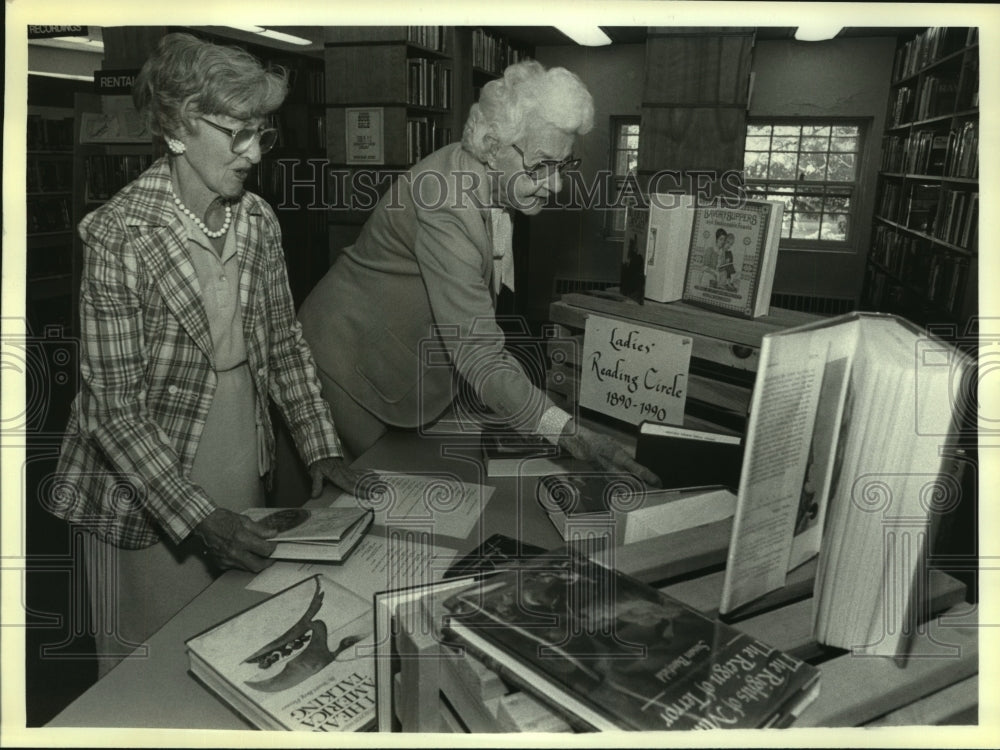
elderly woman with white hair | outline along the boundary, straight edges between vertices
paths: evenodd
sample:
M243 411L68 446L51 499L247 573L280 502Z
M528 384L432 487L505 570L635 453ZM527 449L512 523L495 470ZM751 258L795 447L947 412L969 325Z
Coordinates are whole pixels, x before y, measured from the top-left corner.
M321 383L348 455L359 456L391 427L413 428L432 422L452 404L456 374L498 418L520 433L541 435L575 455L610 469L627 470L655 483L656 478L615 445L574 421L531 383L518 361L506 351L504 337L495 319L496 299L502 284L513 288L511 249L511 211L534 216L562 186L565 172L580 164L573 156L574 138L591 130L594 112L592 98L581 80L569 71L529 61L507 67L502 78L488 83L471 109L460 144L447 145L416 164L386 191L353 246L347 248L299 309L299 319L316 360Z

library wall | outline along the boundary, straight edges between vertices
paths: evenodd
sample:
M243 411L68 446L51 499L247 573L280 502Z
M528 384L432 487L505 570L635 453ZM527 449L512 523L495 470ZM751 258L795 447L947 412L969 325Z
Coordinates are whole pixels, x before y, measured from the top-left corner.
M555 278L617 281L620 269L621 242L607 240L604 229L605 221L604 212L566 209L545 212L530 220L531 287L528 291L527 315L545 320L553 292ZM575 46L541 47L536 50L536 58L547 67L562 66L579 75L588 87L594 99L595 109L594 129L578 140L574 153L582 158L581 173L585 184L589 186L598 171L608 169L610 144L609 121L610 116L638 116L640 112L646 51L644 44L626 44L609 47L585 48Z
M756 75L749 113L751 117L775 116L857 117L870 119L866 153L861 172L861 204L855 228L855 250L854 254L793 250L781 251L773 289L776 293L797 294L821 297L856 298L859 294L870 240L875 188L895 44L894 37L829 40L825 42L758 41L754 51L752 69Z

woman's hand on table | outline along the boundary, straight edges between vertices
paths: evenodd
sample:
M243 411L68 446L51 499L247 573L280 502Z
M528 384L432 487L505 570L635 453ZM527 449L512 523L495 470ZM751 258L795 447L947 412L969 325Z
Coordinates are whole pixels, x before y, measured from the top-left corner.
M360 472L349 467L343 458L326 458L315 461L310 465L309 470L312 480L311 498L317 498L322 492L324 479L330 481L333 485L358 498L369 498L375 475L371 472Z
M218 567L225 569L237 568L257 573L269 566L273 561L268 557L275 548L275 543L266 538L274 533L269 527L240 514L222 508L218 508L195 528L195 533L205 545L205 554L210 556Z
M593 464L605 471L632 474L649 486L658 487L662 484L659 479L652 471L638 463L615 441L577 423L575 419L569 419L559 439L559 445L577 458Z

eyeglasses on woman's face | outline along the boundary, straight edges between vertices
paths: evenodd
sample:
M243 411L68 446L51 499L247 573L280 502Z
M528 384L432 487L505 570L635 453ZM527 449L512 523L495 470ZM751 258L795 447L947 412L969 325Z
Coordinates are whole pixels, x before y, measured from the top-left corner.
M276 143L278 132L276 128L253 128L231 129L218 124L201 116L199 119L219 131L231 137L230 149L234 154L243 155L252 147L253 142L257 138L260 154L265 154L271 150Z
M536 181L544 181L556 173L563 175L568 171L578 169L582 160L571 155L563 160L542 160L529 166L526 161L524 151L515 144L511 144L512 148L520 155L524 171Z

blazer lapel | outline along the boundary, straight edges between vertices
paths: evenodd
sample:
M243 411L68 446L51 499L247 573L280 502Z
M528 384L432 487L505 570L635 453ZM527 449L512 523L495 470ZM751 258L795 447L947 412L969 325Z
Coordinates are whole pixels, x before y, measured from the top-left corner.
M261 211L244 195L235 224L238 262L240 277L239 289L240 295L242 323L248 357L255 369L263 357L264 343L257 337L263 330L256 324L261 314L260 307L264 303L258 288L266 271L266 249L263 245L265 239L260 236L260 223Z
M131 208L126 218L131 240L147 262L167 308L172 312L189 336L210 362L214 362L214 353L208 321L196 272L187 251L187 236L183 223L173 207L169 192L169 168L165 158L139 180L129 204Z

